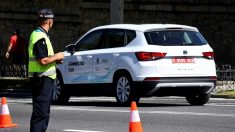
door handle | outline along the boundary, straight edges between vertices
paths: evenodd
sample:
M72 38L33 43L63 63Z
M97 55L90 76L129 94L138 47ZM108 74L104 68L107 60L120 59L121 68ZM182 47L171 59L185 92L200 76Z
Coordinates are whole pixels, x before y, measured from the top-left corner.
M88 56L87 57L87 58L91 58L94 57L90 55Z
M117 57L121 54L118 53L113 54L114 57Z

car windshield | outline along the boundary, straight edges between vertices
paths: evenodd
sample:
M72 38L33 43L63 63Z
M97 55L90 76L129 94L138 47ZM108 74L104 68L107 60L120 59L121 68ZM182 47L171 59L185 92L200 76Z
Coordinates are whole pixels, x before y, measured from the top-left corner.
M153 45L171 46L188 45L188 46L193 45L191 46L203 45L207 44L206 40L204 38L199 32L191 31L179 31L173 30L175 31L156 31L146 32L144 33L148 44Z

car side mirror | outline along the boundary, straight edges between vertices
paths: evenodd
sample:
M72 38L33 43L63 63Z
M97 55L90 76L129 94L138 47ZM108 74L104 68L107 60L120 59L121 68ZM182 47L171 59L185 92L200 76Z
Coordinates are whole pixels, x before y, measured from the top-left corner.
M75 48L74 50L75 44L70 44L66 46L66 51L70 53L71 53L72 56L75 52Z

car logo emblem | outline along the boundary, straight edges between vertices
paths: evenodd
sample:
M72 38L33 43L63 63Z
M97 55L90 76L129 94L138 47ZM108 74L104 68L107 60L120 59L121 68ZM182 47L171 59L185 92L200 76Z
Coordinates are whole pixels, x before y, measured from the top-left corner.
M183 52L184 55L187 55L188 53L187 49L186 51L185 49Z

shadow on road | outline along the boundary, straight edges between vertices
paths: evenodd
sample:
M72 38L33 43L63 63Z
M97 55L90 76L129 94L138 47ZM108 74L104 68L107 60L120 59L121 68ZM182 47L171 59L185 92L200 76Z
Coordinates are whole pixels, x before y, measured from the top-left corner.
M102 101L83 101L81 102L68 102L70 103L63 105L59 105L62 106L89 106L104 107L130 107L130 105L121 105L116 102ZM179 103L149 103L143 102L145 103L137 103L138 107L178 107L176 106L180 107L189 106L189 104Z
M109 99L111 100L101 100L103 99L97 100L92 100L92 97L91 100L75 100L77 99L68 102L67 104L57 106L86 106L105 107L130 107L130 105L122 105L118 104L115 100ZM187 103L186 103L179 99L171 100L163 101L165 100L157 100L158 99L154 100L140 101L140 103L138 103L138 107L180 107L191 106ZM23 89L17 88L19 89L13 88L15 89L0 89L0 97L15 98L15 99L26 98L32 98L31 91L31 89ZM53 105L56 106L58 105Z
M32 97L31 93L31 89L27 89L15 88L13 89L10 88L6 89L0 89L0 97L4 97L15 98L30 98Z

